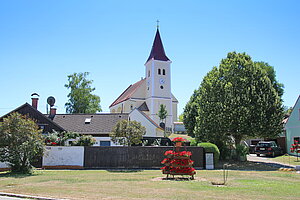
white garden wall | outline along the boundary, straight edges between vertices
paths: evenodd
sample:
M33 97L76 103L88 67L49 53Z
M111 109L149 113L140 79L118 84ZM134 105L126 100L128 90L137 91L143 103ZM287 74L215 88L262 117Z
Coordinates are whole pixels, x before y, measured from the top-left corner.
M46 149L45 153L43 157L43 163L42 161L43 168L62 168L66 169L67 168L74 169L78 169L83 168L84 164L84 147L82 146L47 146Z
M0 170L2 170L10 168L11 167L7 166L9 165L4 162L0 162Z

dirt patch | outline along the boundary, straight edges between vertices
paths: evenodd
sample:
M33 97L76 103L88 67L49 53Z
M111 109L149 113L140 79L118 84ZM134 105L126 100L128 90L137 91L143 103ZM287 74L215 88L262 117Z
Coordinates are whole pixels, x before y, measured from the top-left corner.
M237 161L220 161L216 168L217 169L223 169L224 165L226 165L228 170L237 170L262 171L274 171L278 170L281 166L271 163L260 162L254 161L247 161L243 162Z

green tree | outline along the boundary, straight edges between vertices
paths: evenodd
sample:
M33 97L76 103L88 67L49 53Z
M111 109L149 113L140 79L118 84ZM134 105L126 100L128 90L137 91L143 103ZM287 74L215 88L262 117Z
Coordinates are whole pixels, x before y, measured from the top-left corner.
M273 82L270 80L269 75L265 69L250 59L252 58L244 53L231 52L221 62L219 67L214 67L204 78L198 90L194 93L186 107L184 113L185 125L188 124L189 131L194 131L198 141L207 142L211 142L217 145L222 152L222 147L227 146L231 141L232 137L236 145L240 143L242 139L249 137L255 137L270 138L275 137L281 132L282 128L281 124L283 113L282 101L278 93L279 89L274 87L275 75Z
M195 137L194 131L196 122L196 118L198 115L198 110L199 104L197 99L199 95L199 90L194 90L194 92L189 101L186 105L184 109L183 116L183 122L187 132L189 136L194 137Z
M74 142L72 145L77 146L90 146L94 145L96 141L93 137L92 135L83 135L81 136L75 141Z
M276 74L274 68L275 67L270 66L268 63L264 62L254 62L255 64L256 65L267 73L268 78L270 79L271 83L272 84L274 88L277 92L280 98L282 98L284 91L284 86L283 84L278 82L276 78Z
M183 122L184 117L183 113L179 115L178 120L179 122Z
M30 173L32 168L32 164L38 156L42 156L44 148L44 141L41 132L42 132L33 120L29 119L29 118L18 113L12 113L11 115L3 119L3 122L0 123L0 161L9 163L12 172L25 173Z
M69 98L68 102L65 104L67 113L96 113L97 111L101 111L100 101L100 97L91 93L96 89L90 85L94 82L85 78L90 74L87 72L82 73L72 73L74 74L68 76L68 84L65 84L65 87L71 90L67 97Z
M290 115L293 109L293 107L290 107L284 106L284 118L288 118Z
M164 121L166 120L167 114L168 114L166 109L166 105L162 104L160 104L160 107L158 112L158 116L160 119L160 121L166 123Z
M112 141L125 146L130 146L134 144L138 144L141 143L141 140L143 136L146 132L146 128L141 125L141 123L136 121L120 120L115 126L112 131L110 135Z

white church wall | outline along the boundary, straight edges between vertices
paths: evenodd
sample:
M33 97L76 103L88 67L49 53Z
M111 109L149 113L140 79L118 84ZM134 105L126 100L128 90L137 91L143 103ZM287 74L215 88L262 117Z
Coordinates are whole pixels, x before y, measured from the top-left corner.
M8 164L4 162L0 162L0 170L9 169L10 168Z
M158 128L154 125L144 116L136 109L134 109L129 115L131 121L135 120L136 121L140 122L142 126L144 126L146 129L146 135L143 136L156 137L162 137L163 135L163 131L161 134L159 130L155 130Z
M173 101L172 105L173 119L173 123L178 121L177 105L177 103L174 103Z

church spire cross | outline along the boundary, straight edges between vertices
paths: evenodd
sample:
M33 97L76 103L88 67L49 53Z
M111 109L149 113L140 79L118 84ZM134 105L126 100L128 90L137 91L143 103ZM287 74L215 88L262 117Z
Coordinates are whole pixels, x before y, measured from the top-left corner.
M157 21L157 29L159 29L159 22L161 21L157 20L156 23Z

